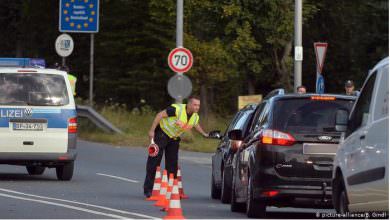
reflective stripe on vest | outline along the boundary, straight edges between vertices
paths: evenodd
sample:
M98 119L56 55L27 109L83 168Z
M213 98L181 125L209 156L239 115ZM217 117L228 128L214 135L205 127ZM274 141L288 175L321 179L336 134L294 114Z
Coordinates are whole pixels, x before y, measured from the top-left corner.
M174 106L176 110L176 115L172 117L164 118L160 121L160 126L163 131L171 138L179 137L184 131L189 130L196 125L199 121L199 116L197 113L193 113L190 119L188 121L186 110L186 105L184 104L172 104L173 108Z

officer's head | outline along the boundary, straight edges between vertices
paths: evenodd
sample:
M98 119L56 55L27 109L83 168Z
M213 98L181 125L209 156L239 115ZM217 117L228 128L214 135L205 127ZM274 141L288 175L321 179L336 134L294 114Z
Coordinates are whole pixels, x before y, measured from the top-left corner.
M352 95L352 94L354 90L354 84L352 80L347 80L345 83L345 91L347 95Z
M298 86L297 89L297 93L300 94L305 94L306 92L306 87L301 85L302 86Z
M197 113L199 111L200 107L200 98L196 96L192 96L188 98L188 100L187 109L188 113Z

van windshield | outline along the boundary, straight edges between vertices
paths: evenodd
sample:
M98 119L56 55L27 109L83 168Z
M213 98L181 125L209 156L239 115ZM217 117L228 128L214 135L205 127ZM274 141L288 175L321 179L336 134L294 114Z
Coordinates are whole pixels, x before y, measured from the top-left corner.
M33 73L0 73L0 105L14 105L21 106L25 105L36 106L58 106L67 105L69 101L68 93L64 77L60 75Z
M276 102L273 111L274 125L275 129L296 133L321 132L335 132L334 128L335 126L335 117L338 109L345 109L350 111L353 105L354 101L350 100L339 99L326 101L312 100L309 98L305 99L300 98L298 99L282 99Z

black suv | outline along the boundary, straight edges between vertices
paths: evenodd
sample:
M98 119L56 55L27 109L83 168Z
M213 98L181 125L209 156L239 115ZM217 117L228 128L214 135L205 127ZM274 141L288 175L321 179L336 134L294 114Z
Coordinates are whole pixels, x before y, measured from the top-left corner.
M229 131L229 138L233 140L242 140L243 144L233 159L233 176L231 202L231 211L238 211L246 208L248 217L265 217L266 211L266 206L276 206L281 207L285 206L300 207L299 200L303 199L311 201L309 205L315 207L316 200L322 204L326 202L331 205L331 184L333 159L337 149L341 133L335 130L335 117L338 109L350 110L355 100L355 97L339 95L297 94L285 94L279 90L267 96L263 102L258 106L250 126L250 135L244 138L240 129Z
M212 157L212 164L211 187L211 197L214 199L220 199L224 203L229 203L231 194L232 172L232 160L234 154L241 145L241 141L233 141L228 138L228 132L232 130L237 129L246 130L248 126L257 105L258 104L251 104L244 107L244 108L237 112L233 119L232 119L220 141L215 153Z

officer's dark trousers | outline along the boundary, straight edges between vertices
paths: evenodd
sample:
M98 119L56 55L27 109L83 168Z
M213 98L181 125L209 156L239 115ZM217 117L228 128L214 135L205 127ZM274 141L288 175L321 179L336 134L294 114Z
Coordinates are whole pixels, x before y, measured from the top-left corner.
M144 183L144 193L148 192L152 192L155 176L157 166L159 166L161 162L164 151L165 151L165 168L168 172L169 177L169 173L173 173L176 178L178 162L178 153L180 138L176 139L172 139L167 135L158 127L155 132L154 142L159 146L159 152L157 156L153 157L148 156L146 167L146 175ZM161 176L163 169L161 166Z

